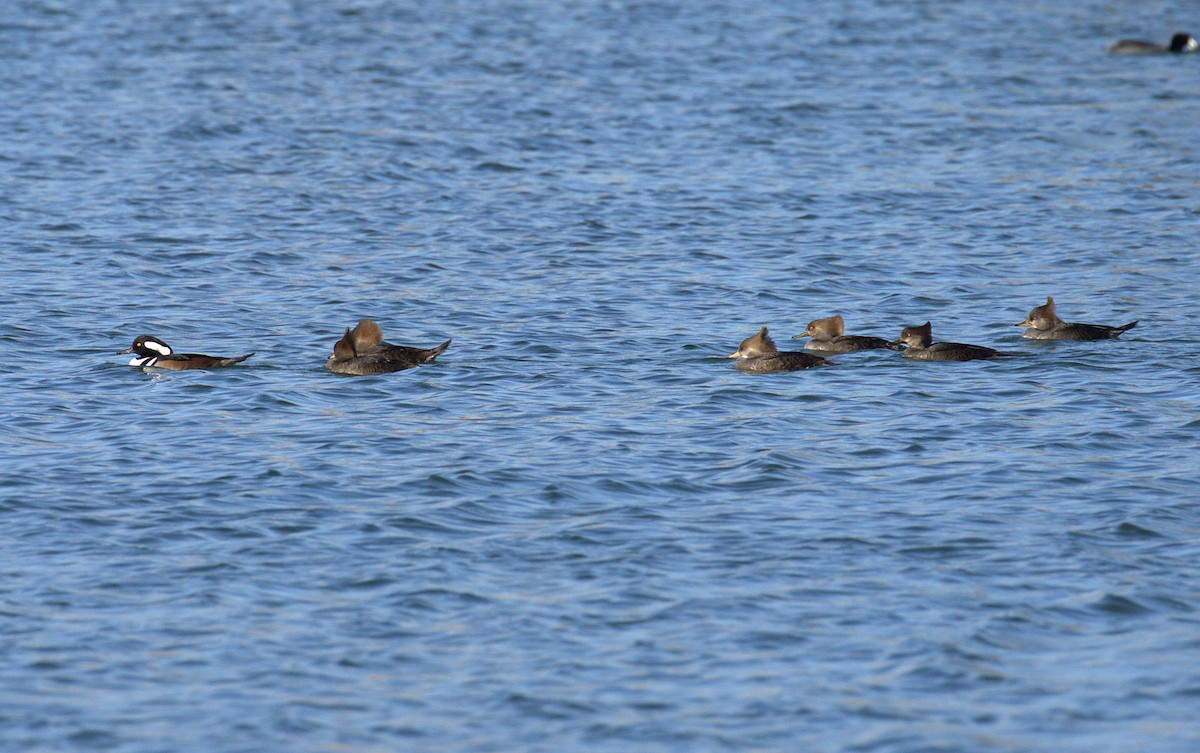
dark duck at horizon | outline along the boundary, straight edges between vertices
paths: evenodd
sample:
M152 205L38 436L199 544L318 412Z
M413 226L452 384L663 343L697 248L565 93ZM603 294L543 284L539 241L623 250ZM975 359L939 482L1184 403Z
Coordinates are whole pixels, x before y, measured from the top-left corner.
M768 333L767 327L762 327L758 333L742 341L737 350L726 358L736 358L735 368L740 371L758 373L784 372L805 369L818 366L828 366L833 364L821 357L797 351L779 351Z
M876 349L901 350L899 346L883 338L844 334L844 320L840 314L811 321L803 333L796 335L791 339L812 338L803 346L807 350L825 353L841 354Z
M175 353L167 343L154 336L143 335L137 337L130 348L118 352L118 354L135 354L134 358L129 362L129 366L152 367L173 370L204 369L224 367L239 363L251 357L254 353L232 358L199 354L189 354Z
M354 375L369 375L387 373L413 368L419 365L433 362L435 358L447 349L451 340L429 349L394 345L383 341L381 328L373 320L363 319L353 329L347 328L342 338L335 344L333 354L325 361L325 368L336 373Z
M1172 36L1170 42L1166 45L1140 40L1124 39L1115 43L1107 49L1111 53L1133 55L1147 55L1169 53L1179 54L1196 52L1200 45L1189 33L1179 32Z
M907 346L903 357L921 360L964 361L993 358L1008 355L985 346L951 342L932 342L931 323L927 321L924 325L904 327L899 339L893 344Z
M1116 338L1138 324L1137 320L1118 326L1100 325L1081 323L1069 323L1060 319L1057 315L1053 297L1047 296L1046 303L1031 310L1025 321L1013 325L1027 328L1023 335L1024 339L1047 340L1091 341Z

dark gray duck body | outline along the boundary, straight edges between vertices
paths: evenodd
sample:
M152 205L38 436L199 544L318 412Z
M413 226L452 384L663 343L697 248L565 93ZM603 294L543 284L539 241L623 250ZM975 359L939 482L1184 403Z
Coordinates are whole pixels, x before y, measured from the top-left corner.
M811 338L804 346L806 350L825 353L842 354L877 349L885 349L900 350L900 347L883 338L844 334L844 321L841 315L811 321L804 332L791 338L796 339L807 337Z
M833 365L821 357L797 351L779 351L770 337L766 327L762 327L758 333L744 340L736 351L726 357L737 358L735 368L740 371L758 373L782 372L799 370L819 366Z
M989 347L964 343L944 342L933 343L932 338L930 321L922 325L906 327L902 331L900 338L895 344L907 346L904 357L918 360L965 361L993 358L1006 355Z
M326 360L325 367L332 372L353 375L369 375L387 373L403 370L434 361L436 357L447 349L451 340L429 349L395 345L383 342L381 329L377 323L368 319L363 319L352 329L347 329L343 337L335 344L333 354Z
M1137 320L1118 326L1100 325L1081 323L1069 323L1062 320L1057 316L1053 298L1048 296L1045 304L1031 310L1026 320L1015 325L1028 328L1023 335L1024 339L1047 340L1090 341L1116 338L1138 324Z

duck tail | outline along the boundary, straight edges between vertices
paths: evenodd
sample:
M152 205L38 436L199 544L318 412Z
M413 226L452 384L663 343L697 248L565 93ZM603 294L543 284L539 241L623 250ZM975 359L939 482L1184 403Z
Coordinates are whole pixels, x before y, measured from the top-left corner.
M1110 336L1114 338L1118 337L1126 331L1133 328L1138 324L1140 320L1136 320L1118 327L1114 327Z
M421 363L431 363L443 352L448 348L452 341L448 339L448 340L436 347L423 351L421 355Z
M253 352L239 357L222 359L219 365L223 366L227 366L239 363L248 359L256 353Z

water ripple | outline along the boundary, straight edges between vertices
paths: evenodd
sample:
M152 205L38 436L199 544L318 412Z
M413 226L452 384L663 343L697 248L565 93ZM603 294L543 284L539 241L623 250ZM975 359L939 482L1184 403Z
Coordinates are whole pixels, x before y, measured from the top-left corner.
M1180 667L1194 665L1196 380L1193 265L1195 108L1190 60L1107 56L1111 7L884 3L859 7L653 3L537 5L491 0L474 4L136 5L23 3L0 22L7 55L0 211L8 230L0 305L5 449L0 476L0 612L6 620L0 735L15 751L82 747L137 752L178 748L182 729L209 750L397 750L1193 750L1196 685ZM853 332L895 338L902 326L932 320L938 338L987 344L1019 356L986 363L918 363L889 352L834 356L835 368L774 375L740 374L724 356L764 324L784 344L810 320L840 312ZM341 332L364 316L378 319L390 341L421 346L454 339L438 363L383 377L343 378L322 368ZM1011 326L1049 294L1072 321L1142 322L1116 342L1036 343ZM257 355L231 370L146 373L115 353L146 332L191 352ZM1134 13L1117 24L1156 37Z

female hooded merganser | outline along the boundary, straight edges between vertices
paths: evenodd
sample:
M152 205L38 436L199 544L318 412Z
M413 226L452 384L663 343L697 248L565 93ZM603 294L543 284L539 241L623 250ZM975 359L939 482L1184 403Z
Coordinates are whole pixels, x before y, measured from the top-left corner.
M1138 55L1168 53L1188 53L1195 52L1200 46L1190 34L1180 32L1173 35L1169 44L1165 46L1160 44L1139 40L1121 40L1108 48L1109 53Z
M450 345L451 339L436 347L429 349L393 345L382 341L382 332L377 322L364 318L352 330L347 328L345 335L335 344L333 353L327 360L325 366L328 370L341 374L364 375L387 373L412 368L425 363L430 363Z
M895 345L908 345L903 357L924 360L936 360L963 361L992 358L1005 355L993 349L978 345L948 342L932 342L931 323L927 321L924 325L905 327Z
M767 328L763 326L757 334L741 342L738 349L727 357L740 359L735 363L735 368L741 371L762 373L792 371L818 366L833 365L824 358L797 351L780 352L769 335Z
M253 353L234 358L217 357L199 354L178 354L166 343L160 339L152 336L143 335L136 338L130 348L119 352L119 354L136 354L128 365L143 367L154 367L172 370L201 369L229 366L248 359Z
M1030 328L1023 334L1024 339L1089 341L1116 338L1138 324L1138 320L1119 326L1098 325L1079 323L1067 323L1057 317L1053 298L1048 296L1045 304L1032 309L1026 320L1015 325Z
M791 338L796 339L806 337L812 338L804 347L808 350L826 353L848 353L874 349L887 349L900 350L898 346L882 338L866 336L844 335L844 320L840 314L830 317L811 321L804 332Z

